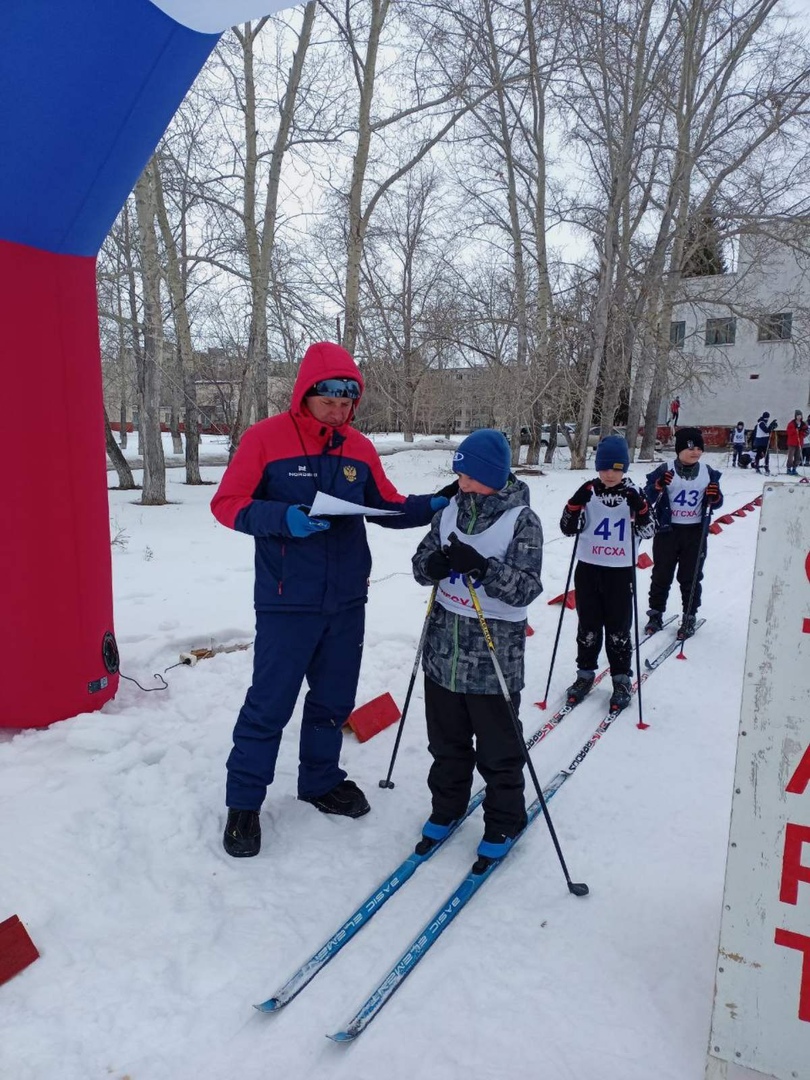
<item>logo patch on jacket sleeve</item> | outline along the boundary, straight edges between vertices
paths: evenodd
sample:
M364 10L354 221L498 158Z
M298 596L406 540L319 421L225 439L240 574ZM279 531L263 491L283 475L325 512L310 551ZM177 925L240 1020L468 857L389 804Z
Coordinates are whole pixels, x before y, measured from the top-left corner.
M345 477L350 483L354 482L357 478L357 471L355 466L351 465L345 465L343 468L343 472Z

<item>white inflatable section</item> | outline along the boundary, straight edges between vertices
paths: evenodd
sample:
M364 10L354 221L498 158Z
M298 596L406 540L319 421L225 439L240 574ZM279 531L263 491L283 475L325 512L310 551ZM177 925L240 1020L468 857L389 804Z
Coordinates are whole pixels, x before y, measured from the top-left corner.
M295 5L286 0L150 0L153 4L176 22L194 31L209 34L220 33L236 24L255 19Z

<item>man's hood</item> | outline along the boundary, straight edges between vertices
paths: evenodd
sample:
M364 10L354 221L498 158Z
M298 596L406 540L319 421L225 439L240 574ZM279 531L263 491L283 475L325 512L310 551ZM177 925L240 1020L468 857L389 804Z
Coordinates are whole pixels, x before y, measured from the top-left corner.
M320 342L312 345L307 349L302 360L292 393L291 409L294 414L300 414L305 393L316 383L326 378L354 378L359 384L362 396L364 382L361 372L350 353L340 346L330 342Z

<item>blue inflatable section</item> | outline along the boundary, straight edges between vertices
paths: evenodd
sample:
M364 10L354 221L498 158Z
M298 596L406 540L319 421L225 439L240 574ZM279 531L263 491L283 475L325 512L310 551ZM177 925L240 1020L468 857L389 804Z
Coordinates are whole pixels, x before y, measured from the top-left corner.
M146 0L9 0L2 0L2 37L6 43L0 68L0 99L3 103L3 119L0 125L0 239L60 254L95 256L115 218L196 75L219 39L219 34L201 34L180 25Z

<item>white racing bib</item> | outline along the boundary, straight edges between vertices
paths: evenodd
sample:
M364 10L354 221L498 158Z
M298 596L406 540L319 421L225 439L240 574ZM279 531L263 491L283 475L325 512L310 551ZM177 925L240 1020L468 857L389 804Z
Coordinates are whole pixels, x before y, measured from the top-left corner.
M597 565L613 567L628 567L632 565L632 553L630 532L632 525L629 507L624 497L614 506L606 505L599 496L593 495L585 507L585 523L578 540L577 556L580 561Z
M671 511L671 525L689 525L700 524L702 517L703 498L710 479L709 468L702 462L698 462L698 476L691 480L687 480L679 476L675 469L675 463L668 464L666 468L674 473L673 478L667 490Z
M505 511L484 531L473 535L459 534L459 539L473 547L486 558L503 559L514 536L515 522L524 507L520 506ZM450 612L472 618L477 617L467 585L466 575L451 572L450 576L438 584L437 601ZM484 586L477 581L472 581L485 617L517 622L527 619L527 608L509 605L497 598L488 595ZM454 498L443 511L440 521L440 539L442 547L448 543L450 534L457 530L457 504Z

